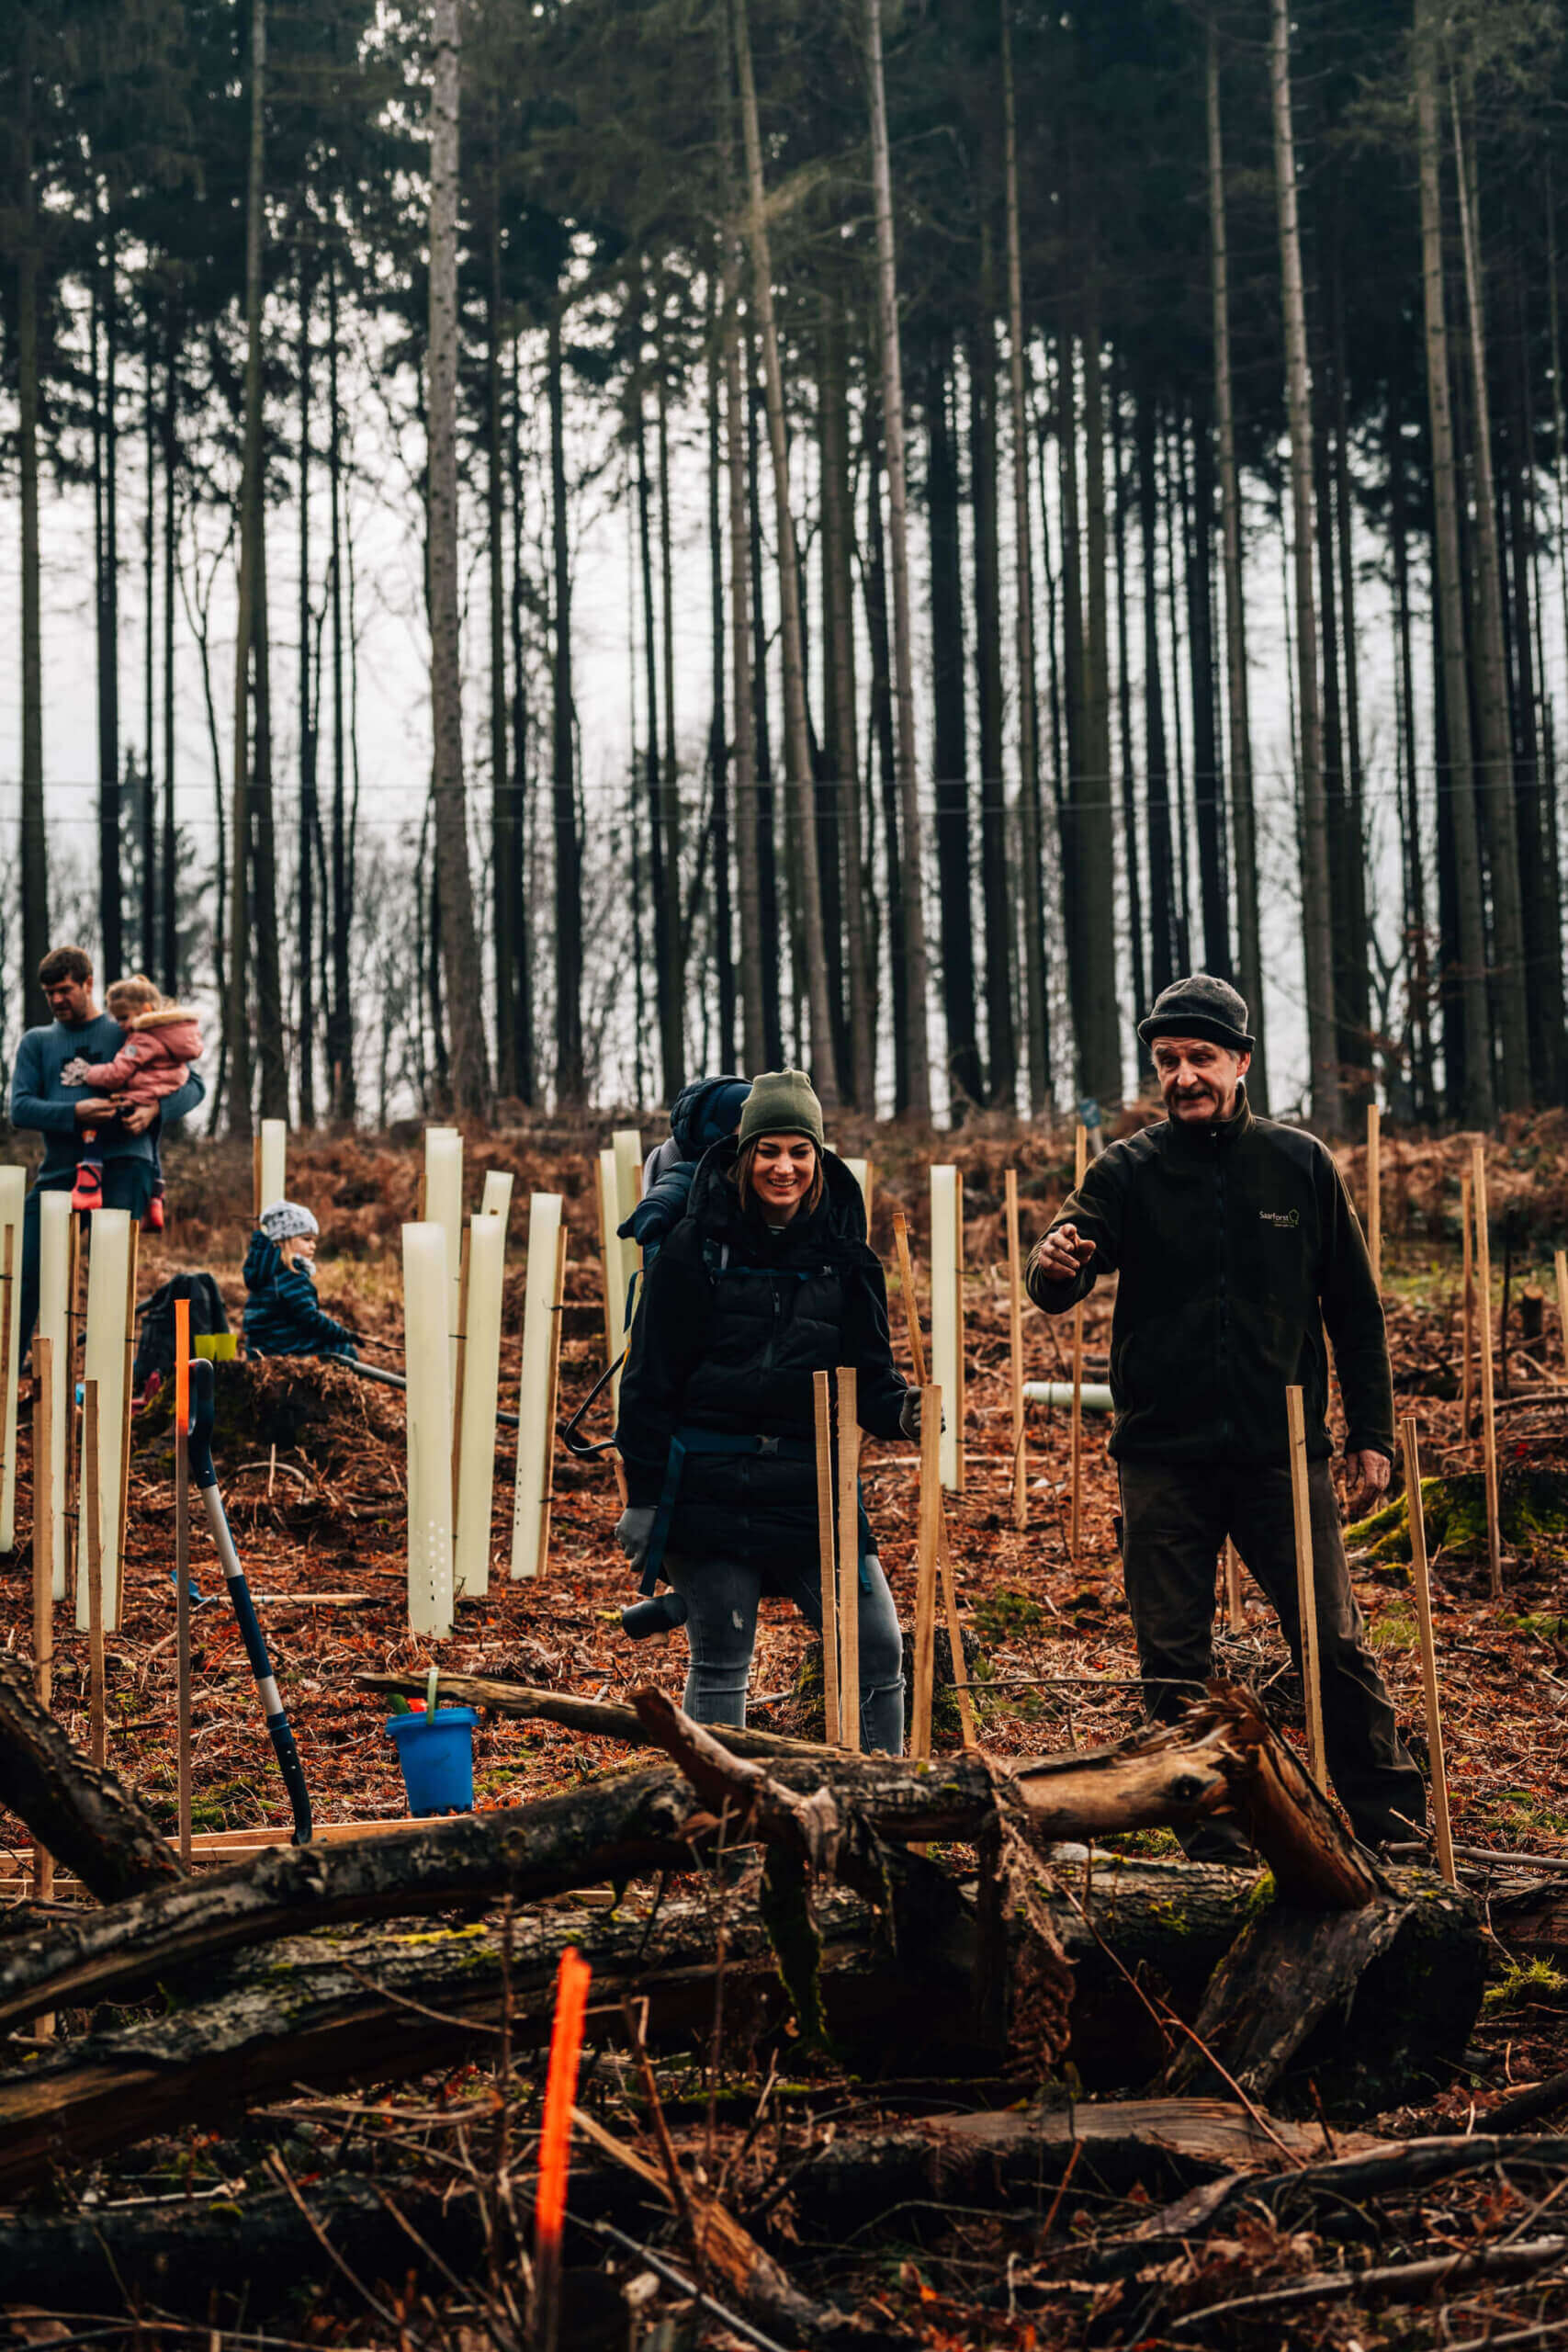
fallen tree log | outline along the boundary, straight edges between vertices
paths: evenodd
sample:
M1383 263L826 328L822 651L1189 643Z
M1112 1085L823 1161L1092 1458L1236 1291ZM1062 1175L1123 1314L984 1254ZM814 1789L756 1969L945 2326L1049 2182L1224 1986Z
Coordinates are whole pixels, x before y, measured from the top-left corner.
M491 1678L442 1671L439 1679L439 1693L451 1702L515 1719L545 1721L591 1736L642 1746L658 1745L644 1729L632 1708L611 1702L586 1700L574 1694ZM822 1758L823 1745L748 1727L713 1726L713 1736L734 1753L743 1756ZM355 1676L356 1686L374 1691L424 1697L428 1675L399 1672L362 1672Z
M1364 2111L1394 2103L1382 2095L1391 2081L1409 2084L1428 2071L1434 2088L1458 2062L1480 2004L1488 1952L1476 1900L1427 1874L1411 1873L1408 1887L1346 1913L1303 1913L1279 1904L1249 1919L1213 1974L1193 2030L1165 2073L1162 2085L1172 2095L1226 2086L1265 2099L1292 2060L1321 2062L1314 2076L1331 2110ZM1357 1992L1363 1992L1363 2025L1377 2020L1371 2034L1339 2022ZM1398 2005L1379 1998L1380 1987L1398 1979L1405 1990Z
M182 1878L181 1865L163 1831L134 1793L110 1771L95 1768L80 1754L34 1692L29 1670L20 1659L0 1652L0 1788L6 1808L23 1822L38 1842L102 1902L113 1903Z

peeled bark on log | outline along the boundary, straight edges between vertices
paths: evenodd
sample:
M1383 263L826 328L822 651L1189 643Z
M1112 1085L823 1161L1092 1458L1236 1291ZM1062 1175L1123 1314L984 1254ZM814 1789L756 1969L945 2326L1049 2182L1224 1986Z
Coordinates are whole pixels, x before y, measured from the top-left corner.
M1302 1913L1279 1905L1248 1922L1212 1979L1192 2037L1167 2069L1162 2086L1174 2094L1229 2085L1256 2098L1266 2098L1290 2062L1313 2054L1314 2077L1329 2108L1361 2109L1391 2104L1384 2091L1428 2075L1440 2081L1459 2060L1480 2004L1487 1951L1474 1897L1428 1878L1398 1896L1382 1896L1349 1914ZM1381 1986L1402 1983L1399 1999L1378 1998ZM1359 2025L1349 2005L1362 1996Z
M184 1874L173 1847L137 1797L111 1771L96 1769L80 1755L33 1691L29 1671L19 1658L0 1654L0 1785L6 1810L16 1815L62 1867L73 1872L93 1895L109 1905L180 1880Z

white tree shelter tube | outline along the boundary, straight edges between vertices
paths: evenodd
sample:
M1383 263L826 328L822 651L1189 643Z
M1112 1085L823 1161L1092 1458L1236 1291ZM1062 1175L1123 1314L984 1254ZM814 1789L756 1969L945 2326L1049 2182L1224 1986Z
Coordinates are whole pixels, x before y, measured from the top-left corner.
M454 1583L450 1439L452 1403L447 1340L450 1304L446 1237L440 1225L429 1221L402 1227L407 1401L408 1570L409 1624L412 1632L442 1638L453 1629Z
M102 1623L106 1633L117 1630L119 1624L120 1505L127 1348L127 1305L131 1240L130 1212L104 1207L92 1213L83 1382L98 1384L98 1501L101 1539ZM89 1631L86 1544L79 1546L76 1603L78 1631Z
M460 1423L457 1438L454 1581L457 1597L482 1597L489 1592L491 1525L494 1476L497 1394L506 1238L504 1216L480 1213L470 1219L468 1233L468 1288Z
M508 1231L514 1180L512 1170L492 1169L486 1171L479 1214L485 1216L498 1216L502 1221L503 1235Z
M424 1220L440 1227L445 1236L449 1294L446 1327L448 1337L448 1382L455 1389L460 1312L463 1168L463 1139L459 1129L448 1126L433 1126L425 1128Z
M0 1167L0 1265L4 1264L4 1250L9 1238L11 1272L9 1282L0 1281L0 1312L9 1323L8 1338L0 1342L0 1363L5 1371L4 1395L0 1396L0 1553L9 1554L15 1547L15 1517L20 1304L26 1170L19 1167Z
M551 1376L559 1335L555 1294L564 1202L559 1195L537 1193L531 1195L522 1357L511 1572L513 1578L532 1578L539 1573L554 1431L550 1425Z
M51 1341L53 1443L51 1458L52 1598L57 1605L66 1600L67 1537L65 1505L67 1453L72 1425L67 1406L70 1352L67 1343L68 1296L72 1214L69 1191L45 1190L39 1193L39 1297L37 1335Z
M264 1210L287 1197L287 1122L281 1119L264 1118L260 1123L258 1156L260 1208Z

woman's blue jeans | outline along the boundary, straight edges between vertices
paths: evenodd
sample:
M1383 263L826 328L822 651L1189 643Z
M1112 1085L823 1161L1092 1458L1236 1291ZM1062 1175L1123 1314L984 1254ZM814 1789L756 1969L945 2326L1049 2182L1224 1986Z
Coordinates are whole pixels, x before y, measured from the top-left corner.
M687 1604L691 1664L684 1694L684 1711L699 1723L744 1727L749 1678L754 1648L759 1601L765 1585L761 1567L724 1559L684 1560L667 1557L662 1573ZM901 1755L904 1744L904 1696L902 1635L896 1608L881 1563L874 1556L862 1563L858 1589L861 1730L863 1748ZM818 1632L822 1623L820 1585L807 1573L773 1568L767 1573L767 1589L783 1593Z

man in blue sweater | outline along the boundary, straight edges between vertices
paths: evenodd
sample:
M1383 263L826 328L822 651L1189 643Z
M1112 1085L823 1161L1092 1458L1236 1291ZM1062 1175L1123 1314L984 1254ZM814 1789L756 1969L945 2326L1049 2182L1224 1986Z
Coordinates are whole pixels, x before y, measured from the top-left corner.
M75 1184L84 1129L97 1128L94 1155L102 1164L103 1204L128 1209L139 1222L146 1214L158 1172L157 1143L161 1124L183 1117L205 1097L205 1087L196 1075L159 1104L118 1104L61 1080L61 1070L78 1055L92 1064L111 1059L125 1041L120 1024L96 1008L92 961L79 946L52 949L39 965L39 979L54 1018L50 1024L28 1030L20 1041L13 1075L10 1114L13 1126L39 1130L45 1136L44 1159L25 1205L19 1345L26 1355L39 1307L39 1192L43 1189L72 1191Z

